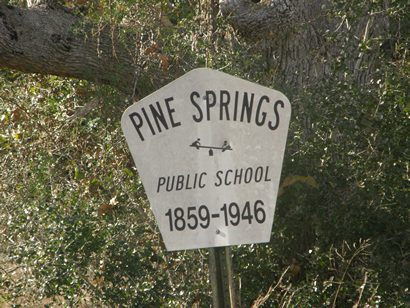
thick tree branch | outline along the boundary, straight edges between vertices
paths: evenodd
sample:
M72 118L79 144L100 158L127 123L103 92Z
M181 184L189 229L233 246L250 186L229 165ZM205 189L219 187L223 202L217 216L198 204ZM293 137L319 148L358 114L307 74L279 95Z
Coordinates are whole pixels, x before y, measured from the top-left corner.
M108 26L93 34L90 27L84 26L81 19L65 11L41 8L29 9L15 8L0 2L0 67L14 69L24 72L50 74L67 77L72 77L111 85L130 95L134 91L135 73L138 67L132 56L113 36Z
M271 37L276 38L281 38L294 28L299 19L298 12L292 1L286 0L272 0L269 6L257 4L254 3L250 0L220 0L220 6L222 14L229 17L232 25L236 29L247 38L256 39Z

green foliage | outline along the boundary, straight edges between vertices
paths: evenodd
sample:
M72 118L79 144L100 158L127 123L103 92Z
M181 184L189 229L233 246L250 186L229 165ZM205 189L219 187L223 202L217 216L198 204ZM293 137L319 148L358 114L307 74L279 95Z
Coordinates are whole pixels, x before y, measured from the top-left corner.
M73 11L102 26L109 26L153 66L175 78L183 71L202 66L212 67L284 91L292 100L293 114L282 175L290 179L278 201L271 243L233 248L236 278L241 280L241 298L244 306L249 306L261 295L266 295L264 306L335 307L384 306L404 307L409 304L409 209L408 205L410 108L409 13L407 1L390 1L387 9L384 1L335 1L327 13L330 21L348 20L351 31L327 31L324 36L326 46L340 46L331 59L332 77L322 83L299 90L273 83L275 64L269 63L262 45L247 43L237 36L224 18L213 16L208 3L192 1L89 1L84 9L73 2ZM46 301L72 306L81 304L119 306L206 306L210 304L206 250L171 253L165 251L142 187L120 130L120 116L130 102L111 89L79 81L0 71L0 302L35 306ZM359 41L355 40L355 26L371 13L386 12L392 30L388 34ZM348 65L349 58L361 52L367 56L376 55L372 60L376 67L365 86L357 84L357 74ZM150 76L144 76L147 85L141 96L157 89Z
M119 125L120 117L127 104L109 89L98 89L86 83L48 77L30 76L6 72L2 77L1 131L5 141L1 149L1 211L0 215L2 256L8 256L8 264L22 266L24 274L10 275L5 267L1 277L1 295L15 303L48 298L62 298L68 305L77 305L83 302L102 303L113 305L159 306L168 303L181 304L181 294L188 292L178 280L183 274L185 283L192 280L191 285L205 284L206 276L186 271L192 263L201 264L207 259L197 253L165 255L154 221L150 214L141 183L136 180L136 173L127 151ZM193 302L203 298L208 289L198 288L184 297L184 302ZM96 98L99 102L89 114L77 118L78 110ZM170 275L176 267L179 271L179 276Z

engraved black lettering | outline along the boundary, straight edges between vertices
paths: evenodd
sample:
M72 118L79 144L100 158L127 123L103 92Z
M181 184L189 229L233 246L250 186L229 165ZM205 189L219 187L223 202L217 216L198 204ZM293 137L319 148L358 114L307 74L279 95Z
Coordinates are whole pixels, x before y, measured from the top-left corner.
M229 92L225 90L221 90L220 93L220 120L224 120L224 112L222 111L225 111L225 116L228 121L230 120L228 106L230 102L230 96Z
M183 189L184 185L184 177L183 175L179 175L178 174L177 179L175 190L178 191L182 189Z
M157 194L160 190L160 187L165 184L166 180L164 177L159 177L158 181L157 192Z
M239 96L239 92L237 91L235 91L235 97L234 112L233 120L236 121L237 121L238 104Z
M175 128L181 125L181 122L175 122L173 116L173 114L175 111L176 110L170 107L170 102L174 100L173 96L165 99L165 103L167 108L168 113L170 118L171 126Z
M268 104L269 102L269 98L266 96L262 96L259 101L256 112L256 118L255 120L257 125L260 126L264 125L267 113L265 112L260 113L262 112L261 111L262 104L265 100ZM260 116L262 116L262 119L260 119Z
M280 104L281 108L284 108L284 105L283 101L279 100L275 102L274 106L275 120L275 124L272 123L272 121L269 121L268 126L271 130L276 130L279 126L280 122L280 118L278 110L278 107Z
M194 99L196 96L196 98L200 98L200 94L198 92L194 91L195 92L192 92L190 96L191 102L197 110L198 111L198 115L193 115L193 118L195 122L201 122L203 118L203 114L201 109L199 105Z
M262 180L263 174L263 169L260 165L259 167L257 167L255 171L255 175L254 179L256 183L260 182Z
M187 190L193 189L191 188L193 187L189 186L190 182L190 176L188 173L185 187L186 191Z
M168 176L167 179L166 187L166 191L170 192L171 191L173 190L174 186L175 176ZM172 178L172 182L170 181Z
M210 91L210 90L205 92L206 107L207 113L207 120L210 121L210 109L216 105L216 95L214 91Z
M254 98L254 94L252 92L251 97L251 98L249 101L248 95L249 94L245 92L243 98L243 100L241 112L241 117L240 121L242 122L244 121L244 117L246 114L247 122L250 123L252 114L253 102Z
M230 169L226 171L225 178L225 185L228 186L232 183L232 181L228 181L228 175L229 173L233 173L233 170Z
M221 186L222 182L222 180L221 176L223 173L224 172L220 170L216 172L216 176L217 180L214 185L216 186L214 187L218 187Z
M199 188L203 188L205 187L205 183L202 182L204 176L208 175L207 174L206 172L202 172L199 178L199 182L198 184Z
M146 112L144 108L141 108L141 109L146 120L150 129L152 134L154 135L156 134L152 125Z
M142 142L143 140L144 142L144 138L140 130L140 129L143 125L143 122L141 117L139 113L135 112L129 115L130 119L133 124L133 125L137 132ZM135 119L135 117L138 121L137 123Z
M271 179L268 174L269 172L269 166L266 166L265 171L265 177L264 181L266 182L271 181Z
M239 184L241 184L242 178L243 169L242 168L240 169L236 169L235 172L234 181L234 185Z
M246 169L244 177L244 182L247 184L251 182L253 173L253 169L250 167Z
M168 129L168 125L165 118L164 114L160 105L159 102L156 102L156 109L151 103L149 106L151 112L156 124L157 128L159 132L163 132L162 131L160 123L166 129Z

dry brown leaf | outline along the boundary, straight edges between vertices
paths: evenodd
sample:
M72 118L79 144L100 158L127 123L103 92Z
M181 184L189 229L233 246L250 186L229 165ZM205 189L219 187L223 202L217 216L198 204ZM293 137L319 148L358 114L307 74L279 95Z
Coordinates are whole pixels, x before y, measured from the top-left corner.
M111 214L114 210L115 206L110 204L101 204L98 209L98 216L101 216Z

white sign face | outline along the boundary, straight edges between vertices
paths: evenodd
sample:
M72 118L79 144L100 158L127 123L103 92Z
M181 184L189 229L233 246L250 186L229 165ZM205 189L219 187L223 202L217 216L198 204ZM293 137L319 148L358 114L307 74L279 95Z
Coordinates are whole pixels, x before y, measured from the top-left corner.
M176 250L268 242L270 237L291 110L289 100L280 92L210 69L195 69L129 107L123 114L121 125L168 251Z

